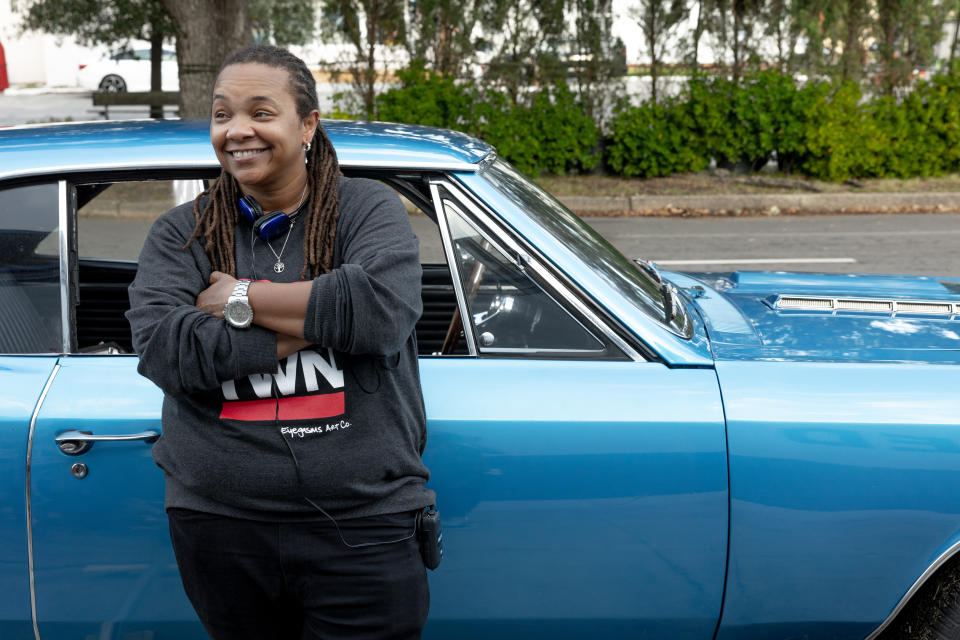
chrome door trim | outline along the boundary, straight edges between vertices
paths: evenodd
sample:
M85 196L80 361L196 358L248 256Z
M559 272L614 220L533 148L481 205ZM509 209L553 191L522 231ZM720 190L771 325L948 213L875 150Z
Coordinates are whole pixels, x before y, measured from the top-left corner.
M904 595L893 610L888 616L865 640L874 640L890 625L906 606L915 594L919 591L938 569L955 556L960 550L960 542L956 542L936 559L927 568Z
M60 297L61 315L61 336L62 342L61 353L66 354L71 352L71 314L69 290L69 247L68 224L69 220L68 201L68 182L61 179L58 183L58 208L59 218L58 225L59 247Z
M448 267L451 272L452 282L457 300L457 305L461 318L461 324L468 350L469 356L477 357L477 351L473 336L472 322L469 321L469 311L456 257L445 214L439 194L437 183L431 182L430 191L437 217L442 243L447 259Z
M513 255L527 257L525 266L532 269L542 281L561 297L565 304L575 308L593 327L596 332L604 336L632 361L645 362L649 360L623 338L576 294L571 289L571 285L563 281L545 266L544 259L538 254L535 259L529 255L528 249L524 248L512 237L500 228L486 211L482 210L461 188L449 180L441 179L431 182L431 190L442 184L459 202L466 206L474 217L481 222L487 233L497 235L494 244L499 244L508 248Z
M69 173L86 173L106 171L142 171L180 169L220 169L220 165L205 158L188 158L180 160L156 161L103 162L78 164L53 164L46 166L0 171L0 180L17 179L24 179ZM416 160L410 161L406 158L380 160L372 159L351 160L347 157L339 166L349 169L394 169L404 171L453 171L474 173L480 169L480 164L461 161L444 161ZM187 154L192 152L186 149Z
M34 408L29 425L25 471L26 529L28 557L28 567L31 613L34 635L36 640L41 640L38 625L34 559L32 528L31 475L32 456L36 421L42 405L61 366L58 361L54 366Z

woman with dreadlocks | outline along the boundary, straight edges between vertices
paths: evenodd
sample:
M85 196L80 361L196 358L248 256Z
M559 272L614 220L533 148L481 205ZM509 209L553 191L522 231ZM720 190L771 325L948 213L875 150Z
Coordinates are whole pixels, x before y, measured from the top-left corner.
M164 390L163 434L152 451L166 478L166 504L173 545L186 592L211 638L419 638L428 608L427 582L416 536L417 514L435 501L421 457L426 437L413 327L421 311L418 245L399 197L379 182L341 177L334 149L320 124L314 79L302 61L283 49L258 45L235 51L222 66L214 87L209 136L223 171L198 199L169 211L152 227L141 255L128 314L142 373Z

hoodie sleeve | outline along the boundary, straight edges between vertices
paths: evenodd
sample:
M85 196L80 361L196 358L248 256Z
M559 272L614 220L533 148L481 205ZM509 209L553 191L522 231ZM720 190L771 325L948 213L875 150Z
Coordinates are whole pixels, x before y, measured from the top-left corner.
M235 329L222 320L194 307L198 294L208 286L212 266L196 240L187 250L183 247L193 228L192 202L172 210L158 220L151 228L140 256L137 274L128 291L131 307L126 316L131 326L134 349L140 357L138 371L156 384L165 392L172 395L187 394L216 388L224 381L255 373L273 372L277 366L275 333L256 326L245 329Z
M337 234L341 263L331 272L314 279L304 324L305 339L347 353L387 356L397 353L409 338L422 311L419 242L412 229L407 212L396 193L382 183L365 179L345 180L340 190L340 217Z

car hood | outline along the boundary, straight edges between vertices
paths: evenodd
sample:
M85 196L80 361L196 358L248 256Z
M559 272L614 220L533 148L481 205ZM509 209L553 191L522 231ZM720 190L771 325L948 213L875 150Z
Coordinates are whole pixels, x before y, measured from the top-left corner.
M940 362L960 362L960 279L912 276L825 274L775 272L666 274L682 290L704 318L714 356L718 360L752 360L757 359Z

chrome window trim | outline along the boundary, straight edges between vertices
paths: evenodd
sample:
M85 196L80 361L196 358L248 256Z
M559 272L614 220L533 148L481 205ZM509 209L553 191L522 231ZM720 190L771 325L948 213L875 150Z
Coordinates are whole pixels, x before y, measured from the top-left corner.
M58 183L58 210L59 218L58 225L59 247L60 296L61 314L61 334L62 340L61 353L71 353L71 333L69 283L69 252L68 221L69 214L68 207L68 183L61 179Z
M469 310L466 305L466 299L449 229L442 201L439 195L438 183L430 182L430 192L437 217L442 243L447 259L447 265L451 273L452 282L457 300L457 305L461 318L461 325L467 345L469 355L473 357L478 356L473 334L472 322L469 322Z
M221 168L216 162L189 160L170 160L172 161L120 162L89 164L73 164L51 165L38 168L18 169L0 172L0 180L48 176L60 173L80 173L122 170L217 169ZM454 171L475 173L481 169L479 163L431 161L410 161L406 159L399 159L395 161L385 160L342 161L339 166L346 168L365 169L389 169L407 171Z
M498 159L498 155L495 149L492 150L478 162L477 167L477 173L481 174L485 172L487 168L491 166Z
M571 354L594 355L602 354L603 350L565 349L541 348L507 347L484 347L483 352L498 355L535 355L540 354L552 356L561 356L565 354Z
M26 533L27 539L29 587L30 593L31 616L35 639L41 640L38 624L34 556L32 530L31 471L32 457L36 422L42 405L61 366L58 361L54 366L33 410L29 426L25 470Z
M945 551L932 563L928 567L904 595L890 614L865 640L875 640L895 619L902 611L917 592L933 575L937 570L956 555L960 549L960 542L956 542L949 548Z
M543 291L552 300L594 339L602 348L592 350L582 349L506 347L476 347L481 355L534 355L538 353L555 356L563 354L571 355L602 356L607 348L596 335L596 331L587 326L560 303L555 302L553 294ZM491 245L493 249L509 260L510 253L504 249L500 242L485 230L480 228L453 202L448 203L470 228ZM524 262L524 268L530 264L528 256ZM531 280L536 284L536 280Z
M538 254L534 260L533 256L526 265L562 299L563 303L576 309L591 326L587 329L605 337L632 361L645 362L649 360L643 356L614 330L578 296L571 291L571 287L556 276L545 266L543 258ZM478 219L488 232L496 235L500 245L506 247L515 255L529 256L528 251L501 229L499 225L492 221L490 214L483 210L458 186L448 179L431 181L431 190L437 185L442 185Z

